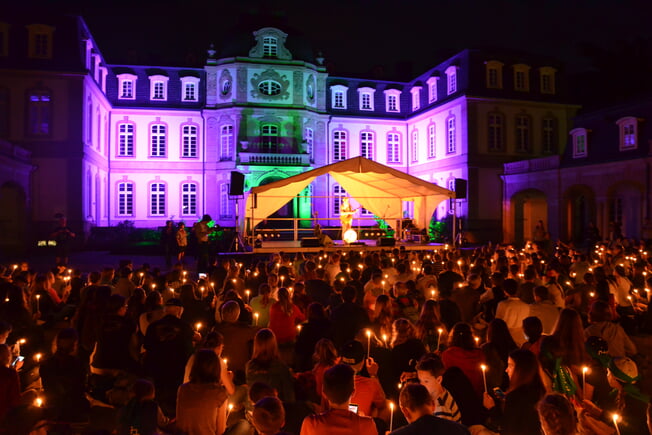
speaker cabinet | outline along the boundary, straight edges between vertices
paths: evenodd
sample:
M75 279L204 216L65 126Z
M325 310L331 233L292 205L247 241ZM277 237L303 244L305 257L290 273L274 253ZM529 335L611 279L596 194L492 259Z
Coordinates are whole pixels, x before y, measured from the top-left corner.
M305 237L301 239L301 247L318 247L320 246L319 239L316 237Z
M455 178L454 183L456 199L466 199L467 195L467 180L463 179Z
M230 180L229 193L230 196L242 196L244 192L244 174L236 171L231 171L231 176Z
M396 245L396 239L392 237L382 237L377 239L376 244L378 246L390 246L392 247Z

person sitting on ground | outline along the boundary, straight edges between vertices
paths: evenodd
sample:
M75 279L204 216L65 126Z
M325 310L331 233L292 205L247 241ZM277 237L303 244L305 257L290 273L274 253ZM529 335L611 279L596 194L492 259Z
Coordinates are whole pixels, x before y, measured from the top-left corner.
M570 401L563 395L554 393L546 396L537 404L537 409L544 434L549 435L578 435L578 422L576 413L574 408Z
M317 415L312 415L305 418L301 428L300 435L320 435L330 433L340 435L377 435L378 431L372 418L355 413L349 410L350 401L354 391L354 378L355 372L353 368L345 364L339 364L327 370L324 374L323 392L329 403L329 410Z
M281 429L285 424L285 411L282 403L277 397L266 397L255 403L252 418L254 426L259 435L276 435L280 433Z
M470 435L470 431L460 424L433 415L436 407L435 402L425 386L413 383L408 383L402 390L399 397L399 405L401 410L409 424L392 432L391 435L408 435L435 434L458 435Z
M445 368L441 359L436 353L431 353L423 356L419 361L416 366L419 382L427 388L434 402L435 405L434 416L457 422L461 422L461 414L454 398L441 384Z
M384 391L377 378L378 368L378 364L371 358L365 358L365 351L363 345L359 341L353 340L345 344L341 351L341 362L349 365L355 370L355 390L351 398L352 403L358 404L359 414L375 417L379 417L386 413L386 400ZM361 373L365 366L370 377L363 376Z
M139 379L134 382L133 389L134 397L130 400L128 404L119 411L118 418L118 435L130 435L134 433L141 435L159 435L158 428L163 428L169 425L170 421L163 413L157 404L154 400L155 394L155 389L153 383L144 379Z

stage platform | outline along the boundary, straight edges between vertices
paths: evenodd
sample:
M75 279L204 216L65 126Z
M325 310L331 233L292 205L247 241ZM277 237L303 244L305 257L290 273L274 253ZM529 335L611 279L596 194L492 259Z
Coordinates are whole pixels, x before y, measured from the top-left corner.
M405 242L397 240L395 246L378 246L376 240L361 240L355 244L348 244L340 240L335 240L333 246L309 247L301 247L301 241L263 241L262 247L252 249L254 254L266 254L283 252L287 253L308 252L358 251L371 251L390 250L396 248L403 249L409 251L418 251L425 250L434 251L444 249L448 246L440 243L430 243L426 244L413 242Z

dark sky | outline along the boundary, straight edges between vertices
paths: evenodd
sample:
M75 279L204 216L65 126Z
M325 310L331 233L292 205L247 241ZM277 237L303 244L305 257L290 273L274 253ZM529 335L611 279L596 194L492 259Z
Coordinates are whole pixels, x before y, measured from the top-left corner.
M387 79L408 80L464 48L505 48L550 56L563 62L567 72L574 74L597 68L607 68L621 56L637 57L626 68L635 69L648 68L652 57L652 5L649 1L619 0L402 0L261 1L151 0L112 1L104 0L25 0L34 5L35 1L58 11L81 14L86 20L108 63L140 63L154 65L202 66L208 43L214 42L218 51L233 33L245 34L265 25L276 26L289 33L289 38L300 33L311 44L315 52L321 50L328 61L329 72L334 75L368 76L375 67L381 65Z

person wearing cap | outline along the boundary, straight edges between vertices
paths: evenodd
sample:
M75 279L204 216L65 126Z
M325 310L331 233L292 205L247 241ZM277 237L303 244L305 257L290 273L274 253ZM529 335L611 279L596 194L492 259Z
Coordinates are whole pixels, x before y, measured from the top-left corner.
M373 358L366 358L365 350L363 344L358 341L353 340L346 343L341 350L341 362L352 367L355 373L355 391L351 398L351 403L358 405L358 412L363 415L383 418L388 416L386 412L387 407L385 394L377 378L378 369L378 365ZM368 377L361 374L364 365L367 369Z
M434 416L435 406L435 402L425 386L415 383L409 383L400 391L399 402L399 406L409 424L390 433L393 435L408 435L435 434L458 435L470 435L469 430L460 424L449 420Z
M181 316L183 312L183 306L181 300L177 298L171 298L165 304L164 310L165 314L160 320L154 322L148 327L144 342L145 353L144 364L145 372L153 379L156 389L157 399L161 407L167 415L173 415L176 408L176 397L177 387L183 383L186 362L193 352L194 348L193 342L196 337L192 328L188 323L181 320Z
M378 435L374 420L370 417L361 415L359 408L357 413L350 411L351 400L355 390L354 384L355 370L348 364L338 364L324 372L323 392L329 402L329 410L320 414L307 416L304 420L301 428L300 435L320 435L324 434L335 435Z
M646 422L647 412L650 401L650 397L640 391L635 384L640 378L639 372L636 363L628 357L617 357L611 359L608 365L607 377L609 384L613 389L612 394L615 394L615 408L606 410L600 408L591 401L583 400L583 406L589 414L606 422L611 422L613 414L618 414L621 418L618 423L620 435L649 433Z

